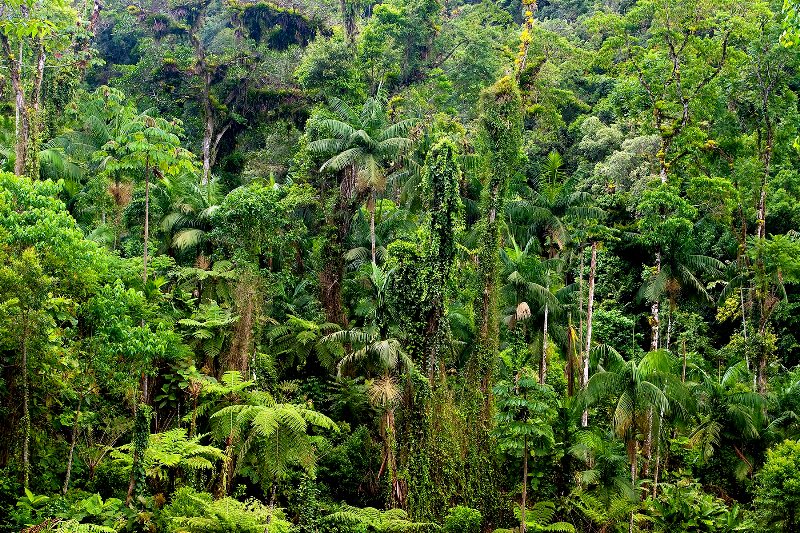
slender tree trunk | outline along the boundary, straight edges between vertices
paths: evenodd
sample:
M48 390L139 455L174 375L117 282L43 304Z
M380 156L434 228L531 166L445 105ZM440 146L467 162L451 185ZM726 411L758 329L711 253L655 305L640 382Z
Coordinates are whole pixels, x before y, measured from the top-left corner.
M660 302L658 297L652 304L651 302L651 351L657 350L659 346L660 318ZM660 251L656 253L656 276L661 272L661 253Z
M591 247L591 252L588 295L587 312L586 342L584 356L582 364L582 373L581 386L584 391L587 386L589 378L589 363L592 335L592 329L593 307L595 286L597 251L597 242L593 241ZM588 426L588 409L583 410L581 423L583 428Z
M650 472L650 468L652 457L653 424L653 412L652 407L649 407L647 415L647 433L644 444L644 452L646 459L643 468L643 476L648 476Z
M198 34L203 23L209 1L202 1L193 22L188 31L189 39L194 50L196 65L195 71L200 80L201 86L200 97L202 102L204 129L202 144L202 170L201 185L208 185L212 163L212 144L215 131L214 110L211 98L211 75L207 61L204 46Z
M73 462L74 452L77 440L81 406L82 406L83 396L79 396L79 401L75 415L71 434L71 438L64 483L62 489L62 494L66 495L69 488L71 473Z
M653 482L652 493L654 498L656 497L660 468L660 442L658 438L656 438L655 445L656 450L655 453L655 465ZM659 413L659 427L660 429L664 414L663 409Z
M373 188L370 193L369 207L370 219L370 233L371 255L371 260L373 265L376 265L376 245L375 222L376 199L377 194L375 189Z
M38 50L37 54L36 69L34 74L31 100L29 104L28 117L28 131L27 146L25 150L26 159L24 173L32 179L38 179L40 176L39 167L40 169L39 154L41 139L41 121L42 117L41 108L41 97L46 54L43 40L40 36L37 45Z
M209 97L206 92L204 99L204 107L205 121L204 134L202 144L202 173L201 184L204 186L208 185L210 179L211 159L211 145L214 132L214 124Z
M30 474L30 455L29 451L30 447L31 426L30 411L29 407L30 399L28 361L28 347L29 327L27 314L25 312L22 339L22 370L23 392L23 447L22 451L23 471L23 488L29 488Z
M352 0L339 0L340 11L341 11L343 27L345 31L345 36L348 43L352 44L354 40L357 31L356 18L356 7L353 5Z
M26 165L30 123L23 84L21 78L22 52L22 47L20 47L20 56L15 58L10 46L9 38L2 32L0 32L0 43L8 67L15 98L15 106L18 119L18 123L15 142L15 162L14 173L19 176L23 175L25 171Z
M633 434L634 434L632 442L629 441L629 449L633 451L630 455L631 465L630 470L633 489L636 491L637 478L638 472L638 444L636 440L636 436L635 423L634 425ZM629 533L633 533L634 529L634 512L632 511L630 516L629 529Z
M682 375L682 383L685 383L686 379L687 359L686 341L687 340L683 339L683 354Z
M673 309L671 304L668 310L668 321L666 339L666 350L668 351L670 350L671 338L672 328L673 324L672 320L673 314Z
M148 259L149 224L149 207L150 185L149 153L146 158L145 173L145 206L144 229L143 260L143 289L146 288L148 277L147 269Z
M523 485L522 492L521 515L521 533L527 533L526 520L527 480L528 476L528 445L527 434L524 438L524 446L523 469Z
M539 381L541 384L545 384L547 369L547 361L548 339L548 319L549 311L548 304L545 302L544 313L542 349L539 373Z

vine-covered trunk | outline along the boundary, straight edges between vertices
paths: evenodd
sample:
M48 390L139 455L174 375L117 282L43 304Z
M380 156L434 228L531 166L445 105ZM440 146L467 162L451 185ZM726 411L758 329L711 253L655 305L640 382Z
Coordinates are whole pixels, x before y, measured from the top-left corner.
M327 224L328 236L322 252L323 258L323 266L320 271L320 297L328 322L346 326L347 322L342 297L342 284L344 276L344 246L349 232L354 210L356 191L356 169L351 165L342 170L338 194L335 204L327 218Z

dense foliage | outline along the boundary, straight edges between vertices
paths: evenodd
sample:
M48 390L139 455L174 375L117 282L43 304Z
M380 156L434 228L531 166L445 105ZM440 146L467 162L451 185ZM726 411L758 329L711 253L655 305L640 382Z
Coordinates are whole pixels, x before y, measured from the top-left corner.
M6 0L0 3L0 477L0 531L223 533L798 531L800 520L800 6L797 0L625 0L488 0L282 1L230 0Z

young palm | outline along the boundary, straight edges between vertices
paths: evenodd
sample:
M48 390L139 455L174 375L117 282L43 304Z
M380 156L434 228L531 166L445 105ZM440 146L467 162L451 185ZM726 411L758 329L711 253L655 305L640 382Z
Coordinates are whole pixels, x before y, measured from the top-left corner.
M638 474L638 461L639 437L641 432L650 432L653 424L654 413L658 413L660 420L670 409L685 410L689 401L689 395L677 375L672 373L674 362L671 356L665 351L648 352L639 362L632 360L626 362L617 351L607 346L597 346L593 352L601 355L604 363L602 370L594 374L589 381L586 392L586 400L589 406L597 403L602 400L612 400L613 414L612 424L617 435L624 439L630 463L631 480L635 487Z
M383 101L376 97L367 99L358 113L342 100L333 99L331 108L337 118L322 120L319 127L330 136L309 143L309 148L312 152L327 155L331 157L321 165L320 172L345 172L341 192L346 196L355 194L356 190L364 191L368 194L367 207L370 214L371 259L374 265L376 261L375 226L375 208L378 194L382 193L386 186L386 177L387 167L392 165L401 154L411 146L411 140L406 136L414 123L413 118L391 124L386 114Z
M724 264L720 261L712 257L690 253L685 246L681 246L676 249L663 251L660 256L660 265L654 274L647 279L640 289L638 296L650 302L658 302L667 297L670 305L665 348L669 351L672 326L672 315L677 308L678 303L683 295L695 295L700 301L710 304L714 301L709 294L700 276L704 274L709 275L717 279L721 277Z
M522 185L518 191L517 198L509 202L508 209L511 224L515 232L522 228L526 228L525 240L534 236L540 238L548 257L555 257L567 246L571 237L567 220L572 219L599 218L601 210L587 206L591 198L588 193L577 191L577 180L566 175L563 170L563 160L557 152L551 152L543 166L537 181L533 187Z
M753 439L759 437L758 422L764 398L750 389L749 382L750 375L743 360L740 363L730 366L721 377L698 370L699 381L693 388L698 404L698 411L696 417L696 425L690 436L690 443L701 450L703 459L708 461L717 449L729 445L733 447L738 457L743 458L742 452L733 444L743 439ZM743 459L736 470L752 468L750 462Z
M542 325L541 336L541 348L539 366L539 379L542 384L546 379L548 347L551 337L559 341L566 339L567 334L559 321L554 319L563 318L563 301L573 287L560 287L562 279L560 273L564 264L557 258L543 260L530 253L532 241L522 250L510 235L512 247L501 250L501 258L503 262L504 291L508 302L512 304L507 313L506 322L526 321L533 318Z

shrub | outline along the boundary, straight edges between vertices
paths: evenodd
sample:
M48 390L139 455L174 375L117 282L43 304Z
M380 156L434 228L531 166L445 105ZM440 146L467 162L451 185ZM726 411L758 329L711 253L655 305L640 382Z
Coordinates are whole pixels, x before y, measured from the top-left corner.
M444 531L447 533L480 533L480 529L482 521L482 514L477 510L463 506L456 506L450 510L444 521Z

